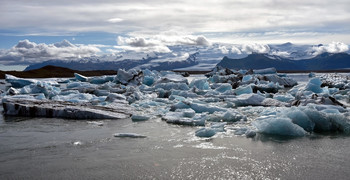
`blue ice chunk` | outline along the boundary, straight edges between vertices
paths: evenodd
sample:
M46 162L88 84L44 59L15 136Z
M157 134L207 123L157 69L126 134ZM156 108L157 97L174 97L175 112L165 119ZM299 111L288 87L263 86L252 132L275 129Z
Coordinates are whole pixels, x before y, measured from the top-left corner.
M253 76L251 75L245 75L244 77L243 75L242 82L244 82L251 81L253 78Z
M320 79L321 78L312 78L312 80L311 78L305 88L305 90L310 91L316 93L321 93L324 91L321 89L321 85L322 83Z
M240 74L246 74L248 71L249 70L241 69L238 71Z
M290 102L294 100L295 98L290 94L284 94L286 95L279 94L275 94L273 97L273 99L275 99L282 102Z
M244 120L246 120L246 116L241 114L241 113L238 112L233 110L229 110L223 114L222 120L226 122L234 122Z
M18 78L12 75L5 74L5 78L6 82L11 83L11 86L15 88L21 88L27 85L29 85L37 82L37 80L29 79Z
M306 135L306 131L301 127L295 124L288 118L284 118L272 116L269 117L263 118L259 120L257 120L252 123L258 130L258 132L265 134L277 135L288 136L302 136Z
M222 122L220 123L215 123L211 124L210 128L211 128L217 132L223 132L226 130L224 128L226 127L224 126L228 124L226 122Z
M327 114L322 112L317 111L319 110L309 108L305 108L301 110L310 118L311 122L312 120L315 124L314 131L319 132L326 132L331 130L332 126L332 125L331 121L327 118Z
M338 114L334 113L332 114L328 114L328 117L332 123L333 127L332 128L336 130L338 130L346 134L350 134L350 123L349 119L344 116L343 114Z
M296 108L292 107L292 108L285 111L283 115L284 115L292 120L293 123L298 125L304 129L305 131L312 132L315 126L315 123L312 121L310 119L304 112Z
M331 113L336 114L340 114L340 112L336 109L325 109L320 112L323 112L328 114Z
M174 111L178 109L185 109L190 108L189 104L188 103L184 103L184 101L181 101L177 103L172 105L170 109L172 111Z
M315 73L311 72L308 74L309 79L310 78L312 78L316 76Z
M248 105L254 106L258 106L262 105L262 103L265 99L266 98L256 94L243 94L238 96L236 97L238 98L232 99L233 103L235 103L236 106L250 106Z
M250 94L254 92L253 91L250 85L246 85L248 86L241 86L235 89L234 92L236 95L246 94Z
M204 90L209 90L209 84L207 80L208 79L196 79L192 80L192 81L189 86L191 88L196 87L197 89Z
M221 93L225 93L223 92L228 91L232 90L232 85L228 83L222 83L219 87L215 89L217 91Z
M89 80L89 78L85 76L81 75L77 73L74 73L74 75L76 79L77 80L83 82L88 82Z
M201 137L211 137L215 135L216 133L216 131L214 129L210 128L200 128L202 129L198 129L195 133L196 136Z
M138 113L134 114L131 116L132 121L145 121L150 119L150 116L145 115L141 114L136 114Z
M155 81L154 77L150 76L144 76L142 83L148 86L149 86L153 85Z

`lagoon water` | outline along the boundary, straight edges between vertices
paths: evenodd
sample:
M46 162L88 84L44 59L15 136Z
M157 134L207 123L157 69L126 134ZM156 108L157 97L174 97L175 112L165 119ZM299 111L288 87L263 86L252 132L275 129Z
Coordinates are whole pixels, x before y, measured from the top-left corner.
M76 121L61 119L14 117L5 117L0 114L0 179L348 179L350 175L350 137L338 134L314 134L300 138L284 138L272 136L260 135L253 138L247 138L243 136L236 136L231 133L218 134L213 138L199 138L194 135L195 130L200 127L191 127L168 124L159 118L155 118L142 122L133 122L129 119L94 121ZM117 138L112 135L116 133L136 133L148 136L145 138ZM298 81L304 81L306 76L301 74Z

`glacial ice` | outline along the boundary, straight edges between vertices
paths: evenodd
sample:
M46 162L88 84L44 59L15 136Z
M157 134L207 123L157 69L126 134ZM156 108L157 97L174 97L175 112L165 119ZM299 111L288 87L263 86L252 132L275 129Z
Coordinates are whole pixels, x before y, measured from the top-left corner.
M194 78L189 84L186 78L176 72L160 72L147 70L119 70L117 76L86 77L75 73L75 79L59 82L64 84L60 85L54 80L39 80L18 78L6 75L7 81L13 85L5 92L1 94L5 115L12 115L68 118L75 119L112 119L129 118L133 121L143 121L153 118L160 118L168 123L189 126L204 126L194 133L199 137L211 137L218 133L231 133L227 129L234 129L234 134L253 138L258 133L286 136L304 136L312 133L329 132L341 132L350 135L350 113L347 108L349 103L350 85L347 77L336 75L317 75L304 84L299 84L285 74L277 74L275 69L251 70L242 70L238 71L216 67L213 71L200 78ZM119 137L133 136L127 133Z
M255 121L252 123L258 130L258 132L266 134L276 135L289 136L305 136L306 134L305 130L299 126L293 123L289 118L273 117L263 117L265 118L260 118Z
M77 73L74 73L75 78L79 81L84 82L88 82L89 80L89 78L85 76L81 75Z
M195 133L196 136L201 137L211 137L215 135L216 133L216 131L214 129L210 128L200 128L202 129L198 129Z

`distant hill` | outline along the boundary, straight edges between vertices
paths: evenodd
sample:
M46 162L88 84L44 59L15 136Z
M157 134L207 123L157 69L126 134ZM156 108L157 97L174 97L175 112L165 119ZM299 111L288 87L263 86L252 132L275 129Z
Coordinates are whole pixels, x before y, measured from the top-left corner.
M76 60L66 61L68 60L51 60L40 63L30 65L23 71L27 71L41 68L49 65L68 68L70 69L77 70L87 71L94 70L113 70L117 71L119 69L126 69L126 70L137 67L142 68L147 68L151 70L170 70L192 66L198 64L196 57L199 53L195 53L190 55L187 59L179 61L156 61L159 60L155 57L151 57L143 58L139 60L129 59L114 61L104 61L99 59L91 58L87 58Z
M117 74L117 72L113 70L107 70L87 71L80 71L74 70L67 68L52 66L46 66L39 69L26 71L0 71L0 79L4 79L6 74L15 75L13 76L24 78L41 78L62 77L74 77L74 72L87 76L96 76L109 75L113 75Z
M310 59L296 60L291 60L286 58L282 58L277 56L269 56L265 54L251 54L244 58L240 59L231 59L225 56L222 61L217 64L217 66L221 66L226 68L235 69L260 69L265 68L274 67L278 70L293 70L297 71L304 70L333 70L350 68L350 55L346 53L340 53L334 54L328 53L324 53Z

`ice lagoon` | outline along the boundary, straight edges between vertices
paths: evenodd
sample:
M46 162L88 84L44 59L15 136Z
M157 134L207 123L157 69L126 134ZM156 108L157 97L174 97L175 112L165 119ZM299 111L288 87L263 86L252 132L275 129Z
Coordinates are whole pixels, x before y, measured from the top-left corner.
M54 80L61 82L60 89L53 84L43 83L38 88L38 82L14 89L11 97L4 84L1 88L7 95L3 99L9 98L43 100L47 99L57 102L84 103L93 106L115 107L116 104L122 103L129 108L130 118L120 118L116 120L73 120L55 118L0 116L0 148L1 158L0 173L1 179L25 178L40 179L85 179L89 178L128 179L295 179L346 179L349 175L350 159L348 115L347 105L348 101L347 80L346 76L319 74L313 79L306 74L290 74L286 75L268 74L238 74L219 70L207 78L202 75L185 78L177 74L145 71L141 77L138 72L123 72L113 79L109 77L88 78L77 75L75 79L67 80ZM328 87L321 87L320 82L329 83ZM280 84L289 83L285 88ZM293 84L292 78L299 84Z

